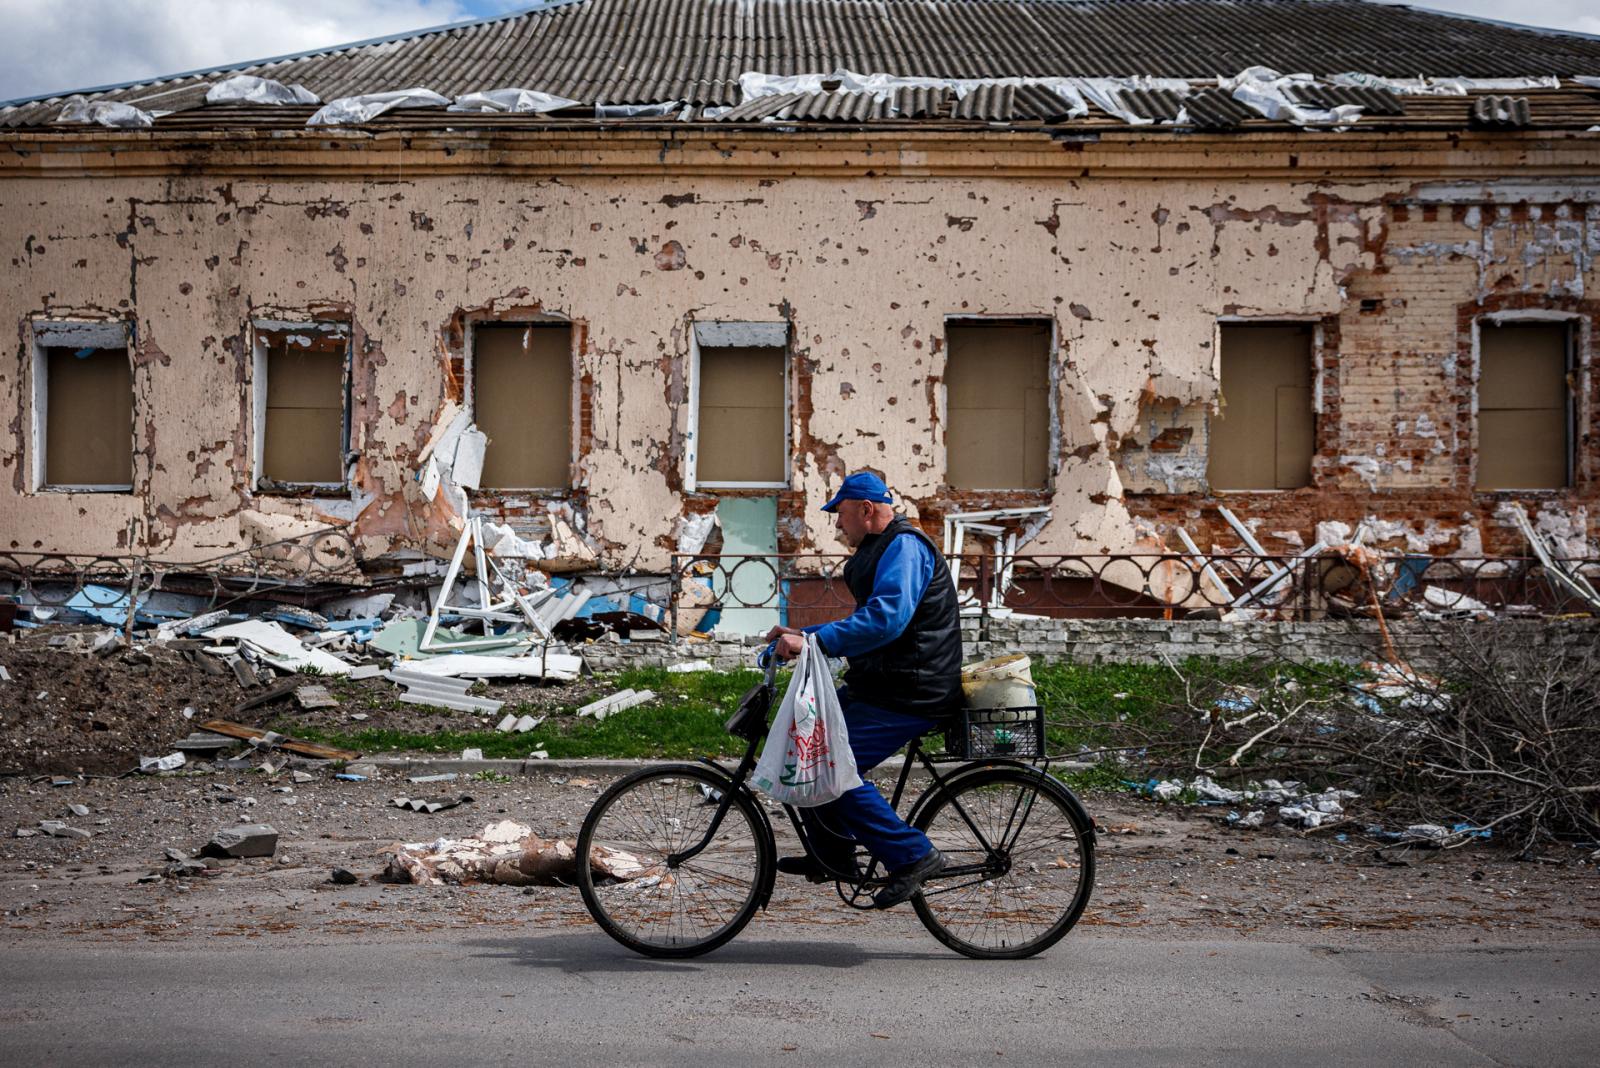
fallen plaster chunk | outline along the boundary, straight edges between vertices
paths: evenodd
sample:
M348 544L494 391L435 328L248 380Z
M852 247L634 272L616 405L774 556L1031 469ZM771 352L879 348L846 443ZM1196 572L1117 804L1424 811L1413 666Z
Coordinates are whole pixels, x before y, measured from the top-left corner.
M708 660L701 659L669 665L667 669L668 673L696 673L714 670L713 665Z
M154 773L175 770L185 765L187 758L183 752L175 752L161 757L140 757L140 773Z
M332 695L327 688L319 685L299 686L294 691L294 698L299 707L305 710L338 707L338 702Z
M200 856L244 858L273 856L278 840L278 832L270 825L256 824L238 826L217 832L206 846L200 851Z
M319 98L299 84L287 85L277 81L239 73L211 86L205 97L206 104L225 104L229 103L279 105L315 105L321 102Z
M430 843L410 843L399 846L390 856L383 880L425 885L488 883L511 885L570 885L577 875L576 843L571 839L543 839L529 827L506 819L487 826L475 836L459 839L443 839ZM654 874L636 855L597 845L590 852L590 864L597 874L623 881ZM673 877L664 871L656 876L663 880Z
M234 638L248 646L270 665L291 672L313 669L323 674L341 676L350 674L351 666L330 653L308 648L276 623L257 620L249 620L208 630L204 635L209 638Z
M72 95L66 102L55 122L61 123L80 124L95 124L115 128L146 128L153 125L154 115L133 106L113 101L88 101L81 95Z
M465 94L457 97L447 110L454 112L542 113L580 106L580 102L538 91L519 88L505 88Z
M352 96L333 100L317 111L307 122L307 126L359 124L367 122L395 108L445 107L451 103L450 99L428 89L419 87L405 90Z

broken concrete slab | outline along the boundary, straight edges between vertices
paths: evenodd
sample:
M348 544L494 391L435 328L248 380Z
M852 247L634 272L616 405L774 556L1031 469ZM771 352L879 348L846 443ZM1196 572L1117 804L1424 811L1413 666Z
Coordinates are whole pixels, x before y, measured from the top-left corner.
M38 825L40 831L53 837L81 839L87 839L92 837L92 833L86 830L69 826L64 821L46 820L41 820Z
M217 832L201 851L200 856L237 858L270 857L276 851L279 835L274 828L264 823L238 826Z
M301 686L294 690L294 699L301 709L309 711L324 708L338 707L339 703L332 695L326 687L318 685Z
M139 772L150 774L175 770L184 766L188 762L184 752L178 751L159 757L139 757Z

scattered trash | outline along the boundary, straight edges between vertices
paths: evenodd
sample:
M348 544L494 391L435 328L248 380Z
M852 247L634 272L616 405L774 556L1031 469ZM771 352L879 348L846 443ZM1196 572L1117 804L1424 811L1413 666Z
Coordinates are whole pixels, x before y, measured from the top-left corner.
M239 739L258 745L268 739L271 733L271 744L286 751L300 755L321 759L350 761L359 757L360 753L305 741L223 720L210 720L200 725L202 730L220 734Z
M473 801L472 796L462 795L454 798L443 797L433 798L420 798L396 797L391 799L391 803L397 807L430 814L455 807Z
M183 752L179 751L160 757L141 757L139 761L139 772L150 774L175 770L184 766L187 759Z
M440 773L408 777L408 781L415 784L433 783L440 782L449 782L453 781L458 777L458 773L454 772L449 772L445 773Z
M715 670L713 666L708 660L702 659L669 665L667 671L674 674L695 673Z

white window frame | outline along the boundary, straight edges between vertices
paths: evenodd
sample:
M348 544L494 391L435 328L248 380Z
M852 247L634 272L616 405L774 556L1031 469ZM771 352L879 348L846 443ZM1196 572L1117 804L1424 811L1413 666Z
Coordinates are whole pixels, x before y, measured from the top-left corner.
M74 320L36 319L31 322L32 343L30 408L32 413L30 491L37 493L132 493L133 482L98 484L52 484L47 481L47 443L49 382L47 349L56 347L113 349L123 348L131 361L133 342L130 324L121 320ZM131 439L134 432L131 424L128 430Z
M1587 414L1585 407L1590 388L1590 320L1582 313L1557 309L1530 308L1486 313L1473 318L1471 338L1472 366L1471 370L1470 491L1474 493L1497 494L1557 494L1571 491L1578 486L1581 472L1577 445L1580 428L1584 426ZM1568 373L1575 376L1576 390L1569 389L1565 458L1567 473L1565 486L1556 488L1495 489L1478 489L1477 481L1480 444L1479 391L1482 371L1481 330L1483 324L1532 323L1565 323L1569 329Z
M475 365L477 327L558 326L567 327L569 339L569 394L568 401L569 447L566 485L553 487L503 487L476 489L471 492L492 495L525 495L543 497L562 497L570 494L576 481L576 469L581 437L581 387L579 333L573 320L560 316L534 316L503 319L483 317L469 319L463 365L464 408L476 427Z
M793 362L790 358L790 323L783 320L770 321L699 321L691 323L688 395L684 453L685 474L684 485L686 491L711 490L788 489L792 484ZM783 446L785 477L782 481L703 481L698 478L698 441L701 368L700 351L704 348L726 348L747 347L780 349L784 353Z
M958 491L970 493L1053 493L1057 485L1062 451L1062 439L1059 403L1061 364L1060 357L1060 326L1054 316L1036 313L985 313L949 315L944 316L944 362L941 372L939 392L940 416L947 435L950 409L948 385L948 370L950 357L949 328L953 326L980 325L1003 325L1009 323L1042 323L1049 325L1050 333L1047 356L1048 444L1046 460L1047 479L1044 487L979 487ZM949 477L948 453L945 458L944 473L947 484Z
M336 319L298 320L258 319L250 322L250 335L252 356L250 389L252 419L250 493L265 496L302 494L307 492L332 491L336 493L349 493L353 454L352 397L353 331L348 321ZM336 482L277 483L265 485L264 456L268 391L268 353L263 332L273 334L286 332L319 333L342 337L345 343L342 372L343 394L342 407L341 462L343 477Z

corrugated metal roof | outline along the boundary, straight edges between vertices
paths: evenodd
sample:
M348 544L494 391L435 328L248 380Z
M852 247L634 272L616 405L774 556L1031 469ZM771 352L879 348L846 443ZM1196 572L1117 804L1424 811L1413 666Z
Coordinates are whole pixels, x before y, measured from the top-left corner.
M1341 106L1352 105L1363 107L1365 115L1404 115L1405 108L1399 97L1391 91L1376 88L1317 85L1291 90L1292 94L1303 102L1315 107L1329 109Z
M788 74L836 70L962 78L1148 75L1199 78L1230 75L1252 65L1327 75L1353 70L1395 77L1442 76L1600 75L1600 38L1497 24L1413 8L1345 0L733 0L578 0L517 15L230 68L306 87L324 99L424 86L449 96L507 86L541 90L589 103L622 104L682 100L699 106L738 104L737 78L746 71ZM200 106L205 88L222 76L213 72L187 75L96 94L152 110L179 111ZM4 110L0 121L12 126L51 123L59 113L61 96Z
M982 85L969 91L955 102L952 113L954 118L997 122L1010 122L1014 116L1014 106L1015 88L1010 85L992 85Z
M1118 95L1123 106L1134 114L1151 121L1171 121L1176 119L1183 105L1183 98L1177 93L1169 89L1129 89L1121 91Z
M1197 127L1208 129L1227 129L1236 127L1245 122L1260 117L1258 113L1237 100L1226 90L1212 88L1189 94L1182 102L1189 120Z
M1474 125L1486 127L1525 127L1531 125L1531 111L1528 98L1519 96L1485 95L1474 99L1472 109L1472 121Z

